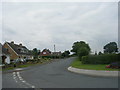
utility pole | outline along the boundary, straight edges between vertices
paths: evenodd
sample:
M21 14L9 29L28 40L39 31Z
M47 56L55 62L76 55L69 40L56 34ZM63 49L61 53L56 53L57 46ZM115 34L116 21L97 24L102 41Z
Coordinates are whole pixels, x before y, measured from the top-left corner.
M54 43L54 52L56 52L56 48Z

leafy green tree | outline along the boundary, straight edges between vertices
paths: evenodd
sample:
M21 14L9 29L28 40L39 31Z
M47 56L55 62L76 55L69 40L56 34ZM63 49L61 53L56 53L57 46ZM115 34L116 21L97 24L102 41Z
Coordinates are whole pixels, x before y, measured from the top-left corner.
M88 52L89 53L91 49L90 48L88 44L87 44L83 41L77 42L79 41L76 42L73 44L71 52L74 52L77 56L78 54L78 50L80 53L80 50L78 49L83 48L83 50L85 46Z
M102 55L102 52L99 52L98 55Z
M88 48L84 47L82 47L78 49L77 53L80 59L83 57L81 56L85 56L89 54L89 52Z
M95 55L97 55L97 51L95 51Z
M34 56L34 59L38 59L38 55L40 52L41 51L36 49L38 48L34 48L32 51Z
M104 53L113 53L118 52L117 43L115 42L111 42L107 44L102 48L104 49Z
M68 57L70 53L68 49L66 52L65 50L62 54L63 57Z

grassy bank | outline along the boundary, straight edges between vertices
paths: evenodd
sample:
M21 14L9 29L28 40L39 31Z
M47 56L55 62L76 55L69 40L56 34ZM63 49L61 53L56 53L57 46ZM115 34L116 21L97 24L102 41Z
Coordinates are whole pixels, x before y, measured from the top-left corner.
M76 58L76 60L72 62L71 66L77 68L82 69L95 70L101 70L114 71L118 71L118 69L106 68L107 67L105 66L109 64L98 64L99 65L91 64L82 64L80 60L78 59L80 58Z

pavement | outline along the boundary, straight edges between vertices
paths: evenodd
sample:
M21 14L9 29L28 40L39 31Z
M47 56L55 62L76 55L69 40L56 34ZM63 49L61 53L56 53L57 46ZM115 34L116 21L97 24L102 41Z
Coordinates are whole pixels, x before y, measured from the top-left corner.
M21 70L19 69L18 69L15 71L7 73L3 73L2 76L2 87L5 88L118 88L118 77L99 77L86 75L74 73L67 70L67 69L70 65L75 59L75 58L71 57L73 58L62 59L53 61L53 62L42 65L38 65L32 66L26 69Z
M117 73L120 71L110 71L96 70L91 70L81 69L75 68L71 66L69 68L68 66L68 71L80 74L88 75L92 76L96 76L107 77L118 77L119 74Z

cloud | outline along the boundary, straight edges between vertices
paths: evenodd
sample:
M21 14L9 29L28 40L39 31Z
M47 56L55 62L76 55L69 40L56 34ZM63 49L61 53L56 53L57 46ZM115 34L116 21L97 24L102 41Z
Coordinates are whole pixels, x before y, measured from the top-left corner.
M35 47L40 48L38 49L48 48L52 50L53 50L53 45L56 44L57 50L59 50L63 51L67 49L71 49L73 43L76 41L84 40L85 41L91 46L92 50L93 51L97 50L98 51L102 51L103 46L109 42L112 41L117 41L117 12L117 3L4 3L3 6L3 18L4 32L3 30L4 39L2 40L7 41L14 40L19 43L20 42L21 42L27 46L28 46L28 48L32 49Z

